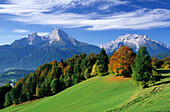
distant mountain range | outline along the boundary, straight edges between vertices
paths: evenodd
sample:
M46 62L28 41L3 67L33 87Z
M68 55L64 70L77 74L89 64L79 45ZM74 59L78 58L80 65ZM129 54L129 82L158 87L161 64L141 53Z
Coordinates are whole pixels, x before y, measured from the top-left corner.
M16 40L10 45L6 45L0 46L0 71L5 70L3 69L11 68L34 69L43 64L55 60L60 61L61 59L65 59L70 58L75 54L80 54L83 52L87 53L87 54L91 53L95 53L95 54L100 52L100 48L104 48L108 54L112 54L114 50L116 50L122 45L128 46L132 48L134 51L138 51L139 48L144 45L146 46L148 51L149 51L150 55L163 53L170 52L170 50L168 46L158 41L153 40L149 37L135 34L129 34L129 33L124 36L120 36L114 41L112 41L107 44L100 44L99 47L85 43L81 42L70 36L62 30L59 28L55 28L51 33L50 35L46 36L41 36L39 35L35 32L22 39Z
M60 61L61 59L65 59L70 58L75 54L80 54L83 52L88 53L86 54L93 53L98 53L100 52L100 48L99 47L78 41L70 36L62 30L59 28L55 28L51 33L49 36L40 36L35 32L31 34L27 37L17 40L16 40L10 45L8 45L0 46L0 66L1 70L8 68L15 68L34 69L38 67L38 66L48 62L50 62L54 60Z
M110 55L122 45L128 46L132 48L135 52L139 50L140 47L144 45L145 46L147 47L147 50L150 54L151 55L162 53L170 52L170 48L165 44L164 44L161 42L154 40L153 40L149 37L145 36L147 35L141 36L143 35L133 34L127 33L127 34L123 36L119 36L115 41L112 41L106 44L100 44L99 46L100 48L104 48L109 55L110 53Z

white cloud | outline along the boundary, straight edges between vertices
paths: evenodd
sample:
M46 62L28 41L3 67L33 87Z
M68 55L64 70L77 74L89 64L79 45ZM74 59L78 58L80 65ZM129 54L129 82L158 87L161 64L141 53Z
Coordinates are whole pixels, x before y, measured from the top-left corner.
M124 0L125 1L119 0L47 0L30 0L26 1L20 0L9 0L10 4L0 5L1 9L0 8L0 13L6 13L14 15L10 20L23 22L29 24L53 25L62 25L62 27L72 28L83 27L87 27L88 30L97 30L118 29L147 29L157 27L169 27L170 25L170 10L166 9L142 9L130 12L123 12L115 13L107 15L101 15L97 13L83 14L70 13L66 13L62 11L56 11L52 13L42 13L45 12L50 12L51 9L52 11L52 7L60 6L62 7L71 6L69 7L74 6L78 4L80 4L84 6L89 5L92 3L101 1L105 1L111 4L118 5L123 4L127 4L128 2ZM103 7L103 9L107 9L110 5L106 7Z
M164 1L158 0L137 0L140 2L157 2L163 4L168 4Z
M41 13L37 14L32 14L28 15L28 14L20 16L21 17L14 18L11 20L19 21L30 24L34 24L53 25L61 25L64 27L76 28L77 27L89 27L88 30L98 30L117 29L147 29L157 27L166 27L170 26L170 10L162 9L156 9L152 10L146 9L142 9L137 11L129 12L119 13L107 16L103 15L99 15L95 14L84 15L69 13L61 13L45 14ZM98 19L93 19L96 18Z
M139 0L137 1L144 2L155 2L156 1L157 2L159 0Z
M10 45L10 43L0 43L0 46L5 45Z
M13 30L13 32L18 33L29 33L31 31L28 30L20 29L17 29Z
M5 13L15 14L17 15L23 13L37 12L48 11L52 10L54 8L63 7L61 8L66 8L75 7L79 5L84 6L88 6L94 3L99 2L99 3L102 2L111 6L112 4L112 6L117 5L124 5L130 3L126 0L8 0L8 3L11 3L9 4L1 4L0 7L4 8L2 9L1 9L0 13L7 12ZM23 10L20 10L21 9Z
M46 36L50 34L47 32L38 32L40 33L36 33L40 36Z
M28 37L25 35L7 35L3 36L0 36L0 39L15 39L13 40L18 39L25 37Z
M97 8L101 10L105 10L111 7L110 6L110 5L102 5L104 6L100 6Z

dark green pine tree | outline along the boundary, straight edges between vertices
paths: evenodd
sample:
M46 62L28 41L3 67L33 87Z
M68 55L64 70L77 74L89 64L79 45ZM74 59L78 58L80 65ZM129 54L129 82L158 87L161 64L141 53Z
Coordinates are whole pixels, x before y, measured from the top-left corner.
M143 88L148 87L149 82L152 81L152 69L154 68L152 68L150 56L146 49L148 49L144 46L142 46L137 53L136 58L134 62L134 65L132 65L132 69L133 73L132 77L136 82L138 84L143 86Z
M98 65L98 70L99 74L103 75L104 74L107 72L108 72L108 68L109 60L108 56L105 51L103 47L101 50L101 51L98 56L97 67Z

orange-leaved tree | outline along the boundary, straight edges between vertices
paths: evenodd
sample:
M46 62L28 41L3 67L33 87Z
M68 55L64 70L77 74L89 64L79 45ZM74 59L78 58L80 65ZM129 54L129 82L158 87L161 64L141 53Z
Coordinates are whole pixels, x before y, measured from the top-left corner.
M134 61L136 54L131 50L133 49L127 46L126 47L122 45L118 50L114 52L114 53L110 59L110 65L109 63L111 71L116 75L123 76L130 76L132 72L131 67L131 66L134 62Z
M158 60L156 57L153 57L152 60L151 65L152 63L152 66L156 69L157 68Z

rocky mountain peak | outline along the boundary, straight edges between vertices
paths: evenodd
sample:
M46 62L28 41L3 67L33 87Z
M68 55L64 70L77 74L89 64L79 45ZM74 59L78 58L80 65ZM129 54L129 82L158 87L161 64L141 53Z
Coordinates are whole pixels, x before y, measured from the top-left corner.
M61 29L59 28L55 28L51 33L49 36L50 42L48 43L52 44L54 42L59 41L57 42L62 41L63 41L69 44L74 44L75 46L75 41L77 40L71 37Z
M59 28L55 28L51 33L49 36L50 40L50 43L53 43L55 41L60 41L62 39L63 40L64 39L68 39L68 34L64 32L64 31Z
M100 44L99 46L100 48L104 48L105 49L107 53L112 54L115 48L116 50L122 45L123 45L131 47L134 51L138 51L140 47L144 45L145 46L146 46L148 50L151 53L149 54L154 54L158 53L165 52L169 51L169 47L165 44L163 44L163 43L159 41L153 40L149 37L145 36L147 35L143 35L133 34L128 33L125 35L119 36L117 39L106 44Z
M31 40L37 37L37 35L38 37L37 32L33 32L32 34L28 35L28 39Z

